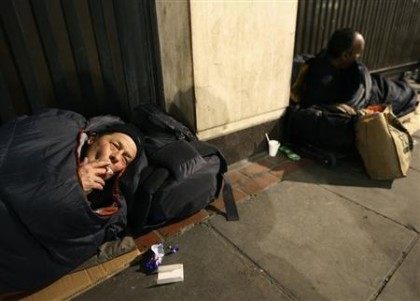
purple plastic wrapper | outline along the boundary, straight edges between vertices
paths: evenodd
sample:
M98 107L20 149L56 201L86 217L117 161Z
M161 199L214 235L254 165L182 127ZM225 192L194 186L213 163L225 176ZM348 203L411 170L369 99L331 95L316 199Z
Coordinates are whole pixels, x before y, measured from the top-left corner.
M145 264L145 268L147 272L151 273L157 270L157 269L162 262L163 258L165 254L164 250L163 245L161 242L160 244L156 244L151 246L151 249L154 254L153 255L150 260L148 260Z
M177 245L173 245L175 246L169 246L168 249L169 249L167 253L164 255L168 255L173 254L179 251L179 246Z
M151 273L157 270L158 266L158 265L155 259L153 258L151 259L145 263L145 268L147 272Z

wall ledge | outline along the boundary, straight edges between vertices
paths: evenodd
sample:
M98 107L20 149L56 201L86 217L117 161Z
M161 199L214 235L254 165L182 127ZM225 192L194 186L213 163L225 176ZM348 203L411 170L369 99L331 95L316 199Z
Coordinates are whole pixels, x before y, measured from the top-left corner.
M213 139L218 137L223 136L251 127L278 119L282 116L286 109L287 108L282 108L277 110L255 116L249 118L234 122L222 125L209 129L197 132L197 135L200 140L206 140Z

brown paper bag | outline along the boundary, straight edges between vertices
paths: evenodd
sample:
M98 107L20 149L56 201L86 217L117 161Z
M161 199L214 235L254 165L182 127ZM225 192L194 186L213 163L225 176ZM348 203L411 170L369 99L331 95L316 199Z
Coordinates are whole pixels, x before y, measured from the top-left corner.
M361 111L362 115L356 124L356 146L363 160L367 172L372 179L378 179L382 180L389 179L393 179L406 176L410 164L411 156L411 151L413 147L413 139L407 130L393 114L390 107L386 107L382 112L366 113L370 110Z

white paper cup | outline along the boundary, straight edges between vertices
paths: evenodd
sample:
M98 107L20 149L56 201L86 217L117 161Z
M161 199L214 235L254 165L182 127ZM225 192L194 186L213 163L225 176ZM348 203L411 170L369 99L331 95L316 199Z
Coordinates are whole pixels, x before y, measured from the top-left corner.
M269 148L269 156L271 156L273 157L277 155L278 150L280 146L280 142L277 140L269 140L269 144L268 142Z

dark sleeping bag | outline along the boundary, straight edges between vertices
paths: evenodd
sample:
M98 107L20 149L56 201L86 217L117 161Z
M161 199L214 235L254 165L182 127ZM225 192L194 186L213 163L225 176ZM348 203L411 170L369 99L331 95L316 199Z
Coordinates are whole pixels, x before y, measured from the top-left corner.
M21 117L4 125L0 129L0 293L34 290L48 284L67 273L95 254L99 246L106 240L111 240L120 234L126 223L126 205L123 197L119 197L119 210L114 215L105 217L97 215L90 207L77 176L77 164L76 151L78 144L78 135L87 125L85 118L77 113L52 109L35 115ZM102 123L108 123L107 118Z
M378 74L371 74L372 82L372 88L371 93L370 100L369 104L376 104L387 103L392 105L392 110L394 114L398 117L400 117L413 112L418 104L417 97L415 90L406 82L402 80L392 80L382 76Z
M407 82L388 79L378 74L370 74L366 66L361 62L357 61L347 69L337 69L331 63L331 59L324 49L316 57L308 58L306 62L309 66L305 79L304 88L302 92L302 98L301 107L306 108L315 105L330 105L340 103L344 103L349 105L358 110L374 104L388 104L392 105L393 113L398 117L400 117L414 111L418 103L414 89ZM295 61L302 60L302 57L296 57Z

